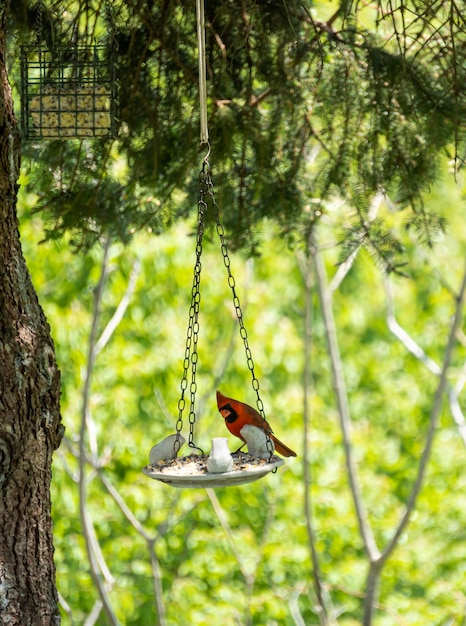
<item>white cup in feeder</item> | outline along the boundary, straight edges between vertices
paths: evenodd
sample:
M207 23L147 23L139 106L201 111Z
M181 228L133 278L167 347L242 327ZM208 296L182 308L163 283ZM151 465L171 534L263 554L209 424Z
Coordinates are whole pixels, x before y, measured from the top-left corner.
M228 448L227 438L212 438L212 450L207 461L207 472L219 474L220 473L230 472L233 468L233 459Z

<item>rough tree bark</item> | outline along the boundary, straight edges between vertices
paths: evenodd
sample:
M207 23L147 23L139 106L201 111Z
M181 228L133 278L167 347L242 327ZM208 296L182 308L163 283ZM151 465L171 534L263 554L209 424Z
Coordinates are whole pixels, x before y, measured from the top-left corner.
M49 328L31 281L21 249L16 208L20 159L20 140L14 114L6 64L5 47L8 0L0 0L0 625L5 626L42 626L60 623L58 608L53 553L50 488L52 453L60 443L63 428L60 422L59 401L60 378Z

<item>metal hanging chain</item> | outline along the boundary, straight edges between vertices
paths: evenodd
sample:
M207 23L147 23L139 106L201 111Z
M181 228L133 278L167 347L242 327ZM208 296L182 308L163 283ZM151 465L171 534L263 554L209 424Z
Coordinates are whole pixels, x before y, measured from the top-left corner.
M115 11L110 0L104 0L104 20L106 24L106 29L108 37L110 42L111 48L118 49L118 43L116 35L115 18L116 11Z
M191 366L191 381L189 387L190 400L189 423L190 427L188 445L204 454L202 450L194 444L194 427L196 419L195 410L195 401L197 388L196 377L198 358L197 348L199 331L200 287L202 265L201 264L202 246L204 231L204 221L207 205L205 198L208 192L207 177L208 164L205 159L199 176L200 192L200 198L198 202L198 223L196 249L196 257L194 267L191 303L190 307L184 360L183 361L183 373L181 381L181 396L178 403L179 416L176 425L176 432L178 436L175 443L175 451L177 452L180 446L179 436L183 426L183 412L186 405L185 394L188 388L188 371Z
M34 26L36 38L36 45L39 46L42 44L43 17L43 13L45 9L42 0L39 0L36 6L36 11L35 22Z
M242 311L239 298L236 292L236 285L234 277L231 270L231 264L225 237L225 231L220 219L218 206L215 199L214 190L208 158L206 156L204 163L206 178L205 184L211 203L215 210L216 228L220 241L223 260L228 276L228 284L231 290L236 314L240 329L240 335L243 341L248 367L251 373L253 390L256 392L256 404L260 415L264 424L264 430L266 434L266 441L267 449L270 454L270 459L273 455L274 449L272 441L267 432L265 412L264 407L259 391L260 385L255 373L254 364L251 351L248 340L248 334L244 324Z

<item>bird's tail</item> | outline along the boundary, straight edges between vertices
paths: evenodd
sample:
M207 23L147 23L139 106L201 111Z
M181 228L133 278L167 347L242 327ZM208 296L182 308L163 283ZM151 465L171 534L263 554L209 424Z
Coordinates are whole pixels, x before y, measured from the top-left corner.
M295 457L297 456L296 452L295 452L284 444L273 435L274 434L269 433L270 438L271 438L275 445L275 450L281 455L285 457Z

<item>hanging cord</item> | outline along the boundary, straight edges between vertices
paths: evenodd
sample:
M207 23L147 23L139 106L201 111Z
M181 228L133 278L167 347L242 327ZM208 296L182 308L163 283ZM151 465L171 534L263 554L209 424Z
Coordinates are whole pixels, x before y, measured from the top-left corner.
M205 31L204 0L196 0L197 31L198 47L198 61L199 83L200 115L200 141L201 145L208 144L210 153L210 147L208 139L207 104L206 71Z

